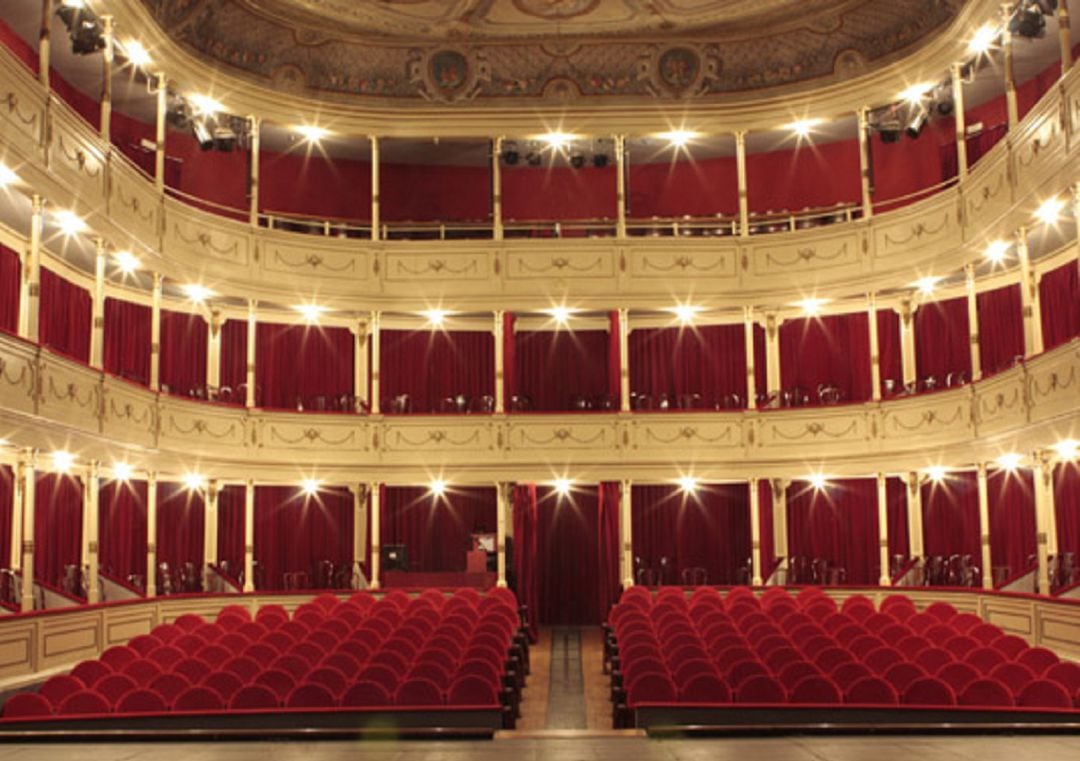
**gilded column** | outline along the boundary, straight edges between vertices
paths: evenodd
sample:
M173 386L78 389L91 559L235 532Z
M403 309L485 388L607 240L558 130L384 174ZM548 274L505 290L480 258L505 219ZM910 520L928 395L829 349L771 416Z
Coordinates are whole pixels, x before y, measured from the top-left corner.
M104 238L98 237L96 241L95 271L94 286L92 297L92 323L90 349L90 366L97 369L103 369L104 330L105 277L106 271L106 250Z
M87 604L94 604L100 601L99 576L99 553L100 465L97 461L91 461L88 467L84 484L85 495L84 502L86 506L83 533L86 556L84 564L87 570Z
M862 107L857 111L858 127L858 137L862 210L863 219L870 219L873 214L873 204L871 180L871 170L870 163L871 159L869 145L867 107Z
M369 588L378 589L380 585L381 541L381 496L379 483L372 483L370 487L370 507L371 511L370 522L371 527L369 569L370 575Z
M352 328L354 339L354 398L361 403L368 403L368 388L369 368L368 345L369 337L367 320L362 319Z
M748 185L746 159L746 130L735 131L739 214L739 231L741 237L749 237Z
M216 479L208 482L204 502L204 532L203 587L204 591L210 592L211 566L217 564L218 548L218 517L221 483Z
M1001 7L1002 15L1002 45L1004 53L1004 63L1003 68L1007 109L1008 131L1012 133L1019 120L1014 61L1014 47L1010 25L1014 8L1012 3L1003 3Z
M505 312L501 310L494 310L493 317L494 361L494 412L502 415L505 411L505 345L504 322Z
M147 551L145 589L147 598L156 596L157 578L156 524L157 520L157 472L148 472L147 477L147 524L146 545Z
M960 180L966 179L968 172L968 159L966 147L966 130L962 67L961 63L953 63L951 69L952 92L954 105L953 112L955 124L955 138L957 154L958 176Z
M152 391L158 391L160 387L161 333L161 317L163 278L160 273L154 273L153 279L151 325L150 370L149 386Z
M1043 341L1040 308L1040 295L1038 285L1030 259L1027 228L1021 227L1016 234L1016 248L1021 279L1021 302L1024 338L1025 356L1030 357L1043 352Z
M257 330L257 301L249 298L248 303L246 353L246 368L245 383L246 387L245 404L246 408L253 408L257 405L256 388L256 352Z
M41 15L39 29L39 44L38 48L39 64L39 82L48 90L50 86L51 42L51 19L53 0L41 0Z
M781 389L780 345L779 340L779 330L782 320L774 313L766 313L766 339L767 365L766 370L768 394L771 396L778 395Z
M22 513L24 501L24 489L25 485L23 479L24 459L21 453L13 466L12 493L12 507L11 538L10 545L7 549L8 553L8 567L16 571L22 569L22 545L23 539L22 528Z
M370 374L371 379L370 388L371 392L370 409L372 414L379 414L381 410L380 394L381 334L381 312L377 310L371 313L370 324L370 334L369 339L371 348L370 353L371 361Z
M249 222L252 227L258 227L260 210L260 176L261 158L260 154L261 136L261 118L254 116L248 116L248 122L250 133L250 156L249 165L250 169L249 184Z
M979 380L982 374L978 314L974 264L969 263L965 267L965 283L967 311L969 326L969 345L972 380Z
M617 217L616 238L625 239L627 234L626 193L626 164L625 135L614 135L616 166L617 198Z
M364 557L366 537L366 508L368 496L368 484L360 483L350 487L350 492L353 498L354 523L353 542L353 549L354 569L356 563L360 563Z
M624 307L618 310L619 317L618 322L619 369L620 375L619 381L620 395L620 412L630 412L630 384L629 361L629 335L630 331L629 320L629 309Z
M1057 553L1055 503L1053 483L1053 474L1054 464L1045 453L1035 453L1033 473L1037 539L1037 590L1039 594L1049 595L1051 590L1049 574L1049 556Z
M34 596L35 544L34 540L36 483L35 460L35 451L27 448L19 467L22 484L21 490L22 556L21 568L22 572L21 599L20 611L25 612L34 611Z
M32 211L30 225L30 243L23 269L22 289L20 303L20 326L19 335L32 343L38 343L40 339L40 271L44 202L41 196L34 194L32 198Z
M248 593L255 591L254 576L254 553L255 487L254 481L249 479L245 482L244 527L244 569L243 592Z
M379 165L380 161L379 152L379 137L371 134L370 138L371 158L371 239L375 241L380 240L380 186Z
M744 306L744 347L747 372L746 379L746 409L753 409L757 408L757 401L754 330L753 308L749 306Z
M882 394L882 381L881 376L880 353L876 300L876 294L872 292L868 294L868 328L869 336L872 401L880 401Z
M1071 68L1073 63L1071 42L1071 25L1068 4L1068 0L1058 0L1058 13L1059 35L1061 58L1062 75L1068 73Z
M504 236L502 200L502 167L501 160L504 138L500 136L493 141L492 160L492 205L493 239L497 241L503 240Z
M789 481L775 478L770 480L770 486L772 490L773 512L774 551L777 556L787 558L789 554L788 549L787 499L786 489Z
M158 72L156 76L156 118L155 141L155 186L159 193L163 193L165 186L166 129L167 109L167 92L168 84L165 74Z
M762 574L760 510L760 483L759 479L754 478L749 481L750 499L749 507L750 511L751 540L752 552L752 585L756 587L764 585Z
M506 587L506 565L507 507L507 492L509 485L503 482L497 482L495 486L497 499L496 508L496 521L497 579L497 587Z
M901 354L903 382L905 386L917 381L917 366L914 323L914 311L911 301L906 299L901 302L899 313L900 321Z
M102 74L103 78L100 107L100 135L103 141L108 145L111 135L112 87L112 72L114 60L115 45L114 32L114 19L112 15L106 14L101 17L104 43L102 63Z
M619 524L622 543L623 583L624 589L630 588L635 582L634 573L633 550L632 513L632 482L629 478L621 481L620 496L620 509Z
M891 586L888 526L888 507L887 478L884 473L878 473L876 477L878 522L880 569L879 585L883 587Z
M982 580L982 588L990 590L994 587L989 525L989 503L987 473L986 463L979 463L977 467L977 475L979 514L979 525L981 548Z
M922 519L922 507L920 475L916 472L910 472L907 477L907 486L908 498L907 502L908 516L909 550L911 557L921 559L924 555L924 539Z
M216 310L211 310L208 325L207 356L207 374L206 383L209 388L219 388L221 384L221 333L223 320L220 312Z

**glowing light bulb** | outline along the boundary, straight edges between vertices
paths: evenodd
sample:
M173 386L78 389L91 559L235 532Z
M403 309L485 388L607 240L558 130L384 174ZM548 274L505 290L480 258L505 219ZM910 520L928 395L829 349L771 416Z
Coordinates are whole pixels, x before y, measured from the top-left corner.
M541 136L540 139L549 145L552 149L560 149L568 145L574 138L572 134L556 131L552 131Z
M1011 245L1007 241L995 240L988 245L984 255L987 260L998 265L1003 262Z
M1077 459L1078 451L1080 448L1080 443L1072 439L1066 439L1059 442L1052 447L1059 458L1065 461L1069 461Z
M927 468L925 472L928 478L935 483L943 481L946 477L948 472L947 468L940 466L932 466Z
M920 103L933 88L934 84L930 82L921 82L912 85L906 88L899 94L899 98L911 104L916 105Z
M327 311L327 307L316 304L302 304L294 307L305 319L307 322L312 323L318 322L320 316Z
M968 52L973 55L985 54L992 48L995 43L999 33L998 29L993 25L986 23L977 30L968 44Z
M815 491L822 491L827 485L827 477L823 474L819 473L815 473L808 476L807 480Z
M54 469L59 472L66 474L71 470L75 462L75 455L69 452L63 450L59 450L52 453L52 460Z
M692 494L696 492L698 484L698 482L696 478L688 476L683 476L678 479L678 483L681 490L685 493Z
M808 118L794 121L784 126L796 134L797 137L802 138L808 137L813 129L823 123L823 120L818 118Z
M914 283L915 287L922 293L928 295L933 293L938 282L940 282L943 278L939 276L927 276L920 279Z
M446 482L441 479L435 479L430 482L429 489L430 493L435 497L441 497L445 494L447 486Z
M331 134L328 129L315 125L299 125L294 128L297 133L302 137L305 142L316 144L320 142Z
M123 44L124 51L128 60L133 66L142 68L148 66L152 60L148 52L141 42L132 39Z
M140 260L129 251L118 251L113 256L116 266L125 274L131 275L138 270L140 266Z
M72 237L85 231L87 227L85 223L80 217L70 210L59 210L54 213L53 217L55 222L63 235L67 237Z
M1024 459L1022 454L1016 453L1006 453L999 456L996 461L999 467L1007 471L1014 471L1019 468Z
M203 303L214 295L213 291L199 284L184 284L182 289L188 299L195 303Z
M566 324L568 321L572 312L568 307L558 306L546 310L557 324Z
M566 496L570 494L572 487L572 482L566 478L558 478L553 481L553 488L558 495L562 496Z
M202 475L195 473L188 473L183 476L182 482L185 488L190 491L197 491L202 490L205 486L205 479Z
M128 463L122 462L114 464L112 469L115 480L122 482L126 482L130 481L133 475L133 468Z
M797 306L799 306L807 316L815 316L819 314L823 305L829 302L827 299L813 298L808 298L797 302Z
M667 140L670 146L676 148L680 148L684 147L695 138L699 136L699 133L687 130L679 129L661 133L658 136L663 139Z
M314 496L320 491L321 482L317 479L307 478L302 481L301 486L304 496Z
M193 94L188 97L188 100L197 115L212 115L224 111L224 105L212 97L202 94Z
M431 326L436 327L442 326L445 322L448 312L440 309L433 309L429 310L426 310L420 313L424 315Z
M6 165L0 162L0 187L6 187L13 184L19 180L18 175Z
M690 305L678 305L671 310L681 324L688 325L693 323L698 312L701 312L701 307Z
M1046 200L1039 206L1035 213L1036 218L1044 224L1051 225L1057 223L1065 206L1065 202L1055 197Z

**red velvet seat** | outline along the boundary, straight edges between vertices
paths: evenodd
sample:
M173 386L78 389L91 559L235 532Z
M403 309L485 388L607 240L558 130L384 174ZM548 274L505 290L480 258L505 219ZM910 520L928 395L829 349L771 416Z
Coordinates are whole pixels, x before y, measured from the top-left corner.
M186 633L172 642L171 645L190 655L198 652L207 645L205 640L191 633Z
M1060 683L1047 679L1039 679L1029 682L1016 696L1016 704L1023 707L1036 708L1056 708L1065 709L1072 708L1073 703L1067 690Z
M224 710L225 702L217 691L205 687L195 686L181 692L173 702L172 707L174 711L204 711L208 712Z
M776 676L783 686L789 689L806 678L812 676L820 676L822 671L813 664L807 661L796 661L784 667Z
M205 621L201 616L191 613L180 615L174 622L176 626L186 632L191 632L197 629L203 625Z
M908 627L899 623L895 623L881 630L877 634L884 642L898 642L912 635L913 631Z
M53 715L53 706L48 699L37 693L29 692L22 692L13 695L4 702L2 715L6 719L29 718L38 718Z
M772 677L759 675L750 677L737 686L734 702L739 703L762 704L777 704L786 702L786 693L782 685Z
M103 663L108 666L114 671L120 671L127 665L141 657L139 652L125 645L120 645L107 648L98 659Z
M863 664L859 662L850 662L838 665L829 675L830 677L841 689L846 691L853 683L859 680L873 675L871 671Z
M813 662L823 671L828 672L841 664L855 660L855 658L849 651L836 647L830 647L816 654L813 658Z
M956 696L952 688L941 680L931 677L923 677L912 682L901 695L901 704L923 706L950 706L956 704Z
M276 604L268 604L260 607L254 618L255 622L260 624L271 630L275 629L281 624L289 620L289 616L287 611L282 605Z
M127 676L118 673L114 673L107 676L97 682L94 686L94 690L108 701L110 705L115 705L127 693L134 690L137 686L134 680Z
M1007 687L1012 695L1016 696L1028 684L1035 680L1035 675L1026 667L1020 664L1006 662L998 666L989 674L989 678L999 681Z
M107 714L111 712L111 706L105 698L93 690L84 690L72 694L63 701L56 712L60 716Z
M316 649L320 658L333 651L338 643L340 639L329 632L322 630L317 630L308 635L306 643Z
M284 654L296 644L296 640L289 634L278 630L274 630L263 636L256 645L252 645L252 647L259 645L271 648L278 654Z
M790 703L803 704L835 704L841 702L841 693L835 684L827 678L819 676L808 676L796 684L789 692L788 698Z
M744 660L730 665L725 674L725 679L730 686L737 688L746 680L757 676L769 676L769 671L762 663L756 660ZM722 668L722 664L716 664Z
M1004 636L1004 631L995 625L987 623L981 623L968 631L967 635L978 641L983 645L989 645Z
M805 613L811 618L817 621L822 621L830 615L837 611L836 603L829 598L823 598L820 600L816 601L805 609Z
M157 638L148 634L144 634L136 637L128 642L128 646L137 651L140 655L144 656L164 643Z
M338 704L335 695L324 686L317 684L305 683L295 688L287 697L284 704L288 708L329 708Z
M396 689L400 679L398 674L382 665L369 665L362 670L358 676L358 681L365 681L377 683L385 689L388 693L392 694Z
M328 650L323 650L308 642L302 642L293 646L288 652L286 657L292 657L299 658L306 662L309 668L317 664L328 654Z
M977 615L970 613L959 613L948 623L955 631L961 634L969 634L971 630L983 623L983 620Z
M186 658L185 652L169 645L164 645L150 652L145 658L156 664L164 672L171 672L175 666Z
M941 641L929 639L918 635L909 635L896 643L894 648L909 660L914 661L920 653L932 647L931 641Z
M352 685L342 696L341 705L345 707L383 707L392 705L391 693L378 683L369 681L361 681Z
M70 675L76 678L88 689L92 688L96 683L109 674L113 673L113 669L100 661L94 660L80 662L72 671Z
M117 713L164 713L168 711L168 706L160 694L149 689L143 688L137 688L126 693L118 702L114 704L114 708Z
M145 685L147 684L162 673L160 667L156 664L146 659L139 659L132 662L125 667L121 673L129 677L138 685Z
M670 678L662 674L645 674L627 686L628 704L631 709L641 703L670 703L676 700L677 690Z
M939 601L933 603L927 607L926 612L945 624L957 616L957 611L951 604Z
M1059 663L1060 659L1051 651L1045 648L1039 647L1034 647L1025 651L1017 658L1017 662L1027 667L1037 676L1041 676L1047 672L1047 670Z
M242 654L245 650L253 644L245 637L234 632L228 632L216 641L216 644L224 648L235 656Z
M349 682L345 675L341 672L331 667L322 666L315 669L308 675L307 680L308 684L315 684L323 686L332 693L335 697L341 695L346 689Z
M964 659L965 662L972 666L984 676L988 675L997 667L1005 662L1006 658L997 651L987 647L979 647L969 653Z
M229 702L229 708L233 710L275 709L281 705L281 701L273 691L261 685L248 685L235 692Z
M936 674L948 664L955 662L955 660L951 653L943 649L935 647L931 647L920 652L914 657L913 661L924 670L927 674L932 675Z
M1008 659L1013 660L1030 647L1024 639L1014 635L1005 635L993 641L989 646L1001 653Z
M874 705L895 705L899 703L899 695L893 686L880 677L868 676L857 680L850 685L845 692L845 702L851 704Z
M866 666L879 675L883 675L890 668L897 663L904 662L904 658L900 653L893 649L886 646L877 648L869 653L863 658L863 662Z
M184 677L180 675L170 673L166 673L157 677L149 683L149 689L159 694L167 704L171 705L179 694L191 686L190 682Z
M947 664L937 672L936 677L947 684L957 693L961 692L969 684L980 677L979 672L967 663L957 661Z
M1011 692L1007 686L996 680L987 678L981 678L972 682L959 694L958 701L959 705L978 707L1012 707L1015 702Z
M205 646L196 653L196 657L201 661L207 664L210 668L215 670L220 668L226 662L232 658L232 653L222 646L215 644L210 644Z
M477 676L467 676L455 680L446 692L448 704L458 706L476 706L493 707L499 705L499 701L497 688L488 681Z
M922 634L932 626L941 623L939 619L925 612L920 612L909 617L905 622L908 627L915 633Z
M864 621L876 613L874 603L868 598L863 595L854 595L844 600L841 609L844 613L859 621Z
M225 703L229 703L234 694L242 688L244 684L237 676L229 672L218 671L208 675L200 685L217 692Z
M45 681L38 690L38 694L45 698L55 708L68 696L86 688L85 684L78 678L72 675L56 675Z
M236 633L247 638L251 642L257 642L263 638L268 632L267 628L261 624L256 623L252 621L249 621L236 629Z
M1073 695L1080 691L1080 665L1069 662L1061 662L1051 666L1043 676L1046 679L1056 682L1065 688L1068 694Z
M942 647L959 660L963 660L972 652L980 647L978 641L965 635L958 635L944 642Z
M895 616L897 610L902 609L915 612L915 606L908 597L900 594L890 594L885 597L880 606L880 611Z
M846 648L857 658L863 659L871 652L886 645L880 638L873 635L862 635L847 643Z
M920 635L930 642L940 643L944 643L960 634L950 626L942 624L934 624Z
M875 634L896 623L896 618L882 612L880 612L868 617L863 622L865 629L870 633Z
M273 691L280 701L284 700L296 685L296 679L289 673L276 668L271 668L261 672L253 679L251 683L263 686Z
M797 648L801 650L805 657L812 659L822 652L833 648L837 645L832 638L824 635L817 635L805 640L793 637L792 639Z
M262 669L259 663L247 657L242 656L231 659L221 666L221 670L235 675L242 681L246 683L251 681Z
M882 674L883 678L896 689L899 694L902 694L907 687L914 681L927 675L922 668L909 662L900 662L892 666Z
M802 655L792 648L788 646L774 650L761 658L772 673L779 673L783 668L792 663L803 661Z
M173 666L172 672L184 676L193 684L197 684L203 680L210 672L209 666L204 662L195 658L186 658Z
M731 693L727 684L711 673L699 673L681 684L679 691L679 698L681 702L714 704L731 703Z
M353 658L360 665L367 663L370 658L372 650L369 646L361 642L352 640L348 640L339 644L337 654L345 654Z
M183 630L173 624L160 624L151 631L150 635L163 644L168 644L185 633Z
M299 681L303 680L312 668L312 664L306 660L291 654L280 656L270 664L271 668L277 669L290 674L295 680Z
M330 655L321 662L320 666L335 668L347 677L353 677L361 670L361 663L351 654L347 652L339 651Z

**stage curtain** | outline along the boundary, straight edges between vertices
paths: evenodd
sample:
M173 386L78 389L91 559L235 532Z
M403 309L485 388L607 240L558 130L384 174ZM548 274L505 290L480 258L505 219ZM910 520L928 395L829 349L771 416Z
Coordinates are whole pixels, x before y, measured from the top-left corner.
M245 558L244 536L245 532L245 487L238 485L227 485L222 488L218 495L217 526L217 562L219 566L223 563L228 563L228 575L234 582L238 582L243 571Z
M515 582L515 591L519 604L527 607L529 636L532 642L536 642L538 637L539 615L538 599L537 536L538 529L537 516L537 489L535 484L516 484L512 493L513 559Z
M831 566L839 566L845 569L845 584L872 585L879 581L880 565L876 479L841 479L829 481L820 491L804 481L795 481L788 487L786 507L789 557L804 557L827 560Z
M742 324L636 329L629 334L629 365L631 389L634 393L652 395L654 402L663 393L674 399L685 394L701 394L704 405L711 407L723 403L726 395L735 394L740 398L742 408L747 404L745 330Z
M988 489L989 529L992 564L994 568L1008 567L1007 577L1012 578L1031 566L1027 560L1036 554L1036 524L1033 473L1026 469L1017 469L1014 473L999 469L990 471L987 481Z
M812 317L783 321L779 330L781 385L783 389L802 387L815 402L819 385L834 385L841 391L843 401L865 401L871 397L870 357L868 315L864 312Z
M158 564L167 563L172 570L180 571L186 562L193 563L196 569L202 569L204 561L204 543L205 507L202 493L185 488L182 484L164 482L157 485L156 544Z
M439 411L442 400L462 394L471 400L494 393L494 337L490 331L445 331L438 328L411 330L380 330L380 378L382 399L389 399L401 394L409 394L412 413L423 414Z
M899 391L903 385L902 351L900 333L900 321L899 314L892 309L883 308L876 311L877 325L879 365L880 377L883 387L888 380L893 380L895 391Z
M99 492L99 560L101 571L117 581L128 583L128 576L137 575L145 581L147 566L147 482L143 481L110 481L102 486Z
M755 390L759 398L764 398L768 393L767 346L766 333L764 327L756 323L753 325Z
M583 397L593 402L609 394L608 361L609 332L605 330L569 330L565 328L557 331L540 331L518 332L515 337L515 376L516 388L512 393L530 397L533 411L565 411L574 409L574 397Z
M311 408L315 396L324 396L328 399L353 393L354 358L355 342L348 328L261 323L257 326L256 341L256 384L262 393L257 405L265 408L297 410L298 400L306 408Z
M1080 334L1080 285L1075 261L1071 261L1063 266L1044 274L1039 282L1040 296L1040 304L1044 349L1048 350L1071 340Z
M699 484L695 493L689 494L676 485L636 485L632 487L632 535L634 556L643 560L646 567L660 569L660 558L669 558L671 571L661 582L665 584L682 585L682 570L698 567L707 571L706 583L712 585L732 585L746 582L739 572L751 555L749 484Z
M896 556L910 557L910 548L907 489L907 485L903 479L898 477L887 477L886 482L887 508L887 523L888 545L890 560Z
M965 372L970 380L971 366L970 337L966 298L961 297L922 304L915 313L914 322L917 376L920 381L932 376L938 380L938 387L943 387L949 373Z
M496 492L494 488L476 487L450 487L442 497L435 497L427 487L383 487L380 545L384 547L396 544L406 546L411 570L421 572L464 572L466 568L466 552L472 548L472 533L494 533L496 529Z
M1080 464L1074 462L1057 464L1053 472L1053 481L1055 512L1058 546L1058 555L1068 552L1080 554Z
M89 363L92 311L91 296L89 292L42 267L40 271L40 301L39 340L40 344L54 351L84 363Z
M207 359L208 327L206 321L199 315L162 309L160 317L160 381L162 390L180 396L189 396L193 390L205 388L207 379Z
M322 488L316 496L307 496L299 488L288 486L260 486L255 489L254 556L261 569L261 588L267 590L284 589L284 574L288 572L306 572L312 585L317 584L319 564L324 560L330 560L336 569L345 566L351 567L353 560L353 542L354 508L352 495L346 488Z
M981 566L981 553L977 477L974 472L949 473L941 482L927 482L921 485L924 549L926 556L970 555L972 565Z
M601 623L603 612L599 609L595 581L599 578L598 486L576 486L568 496L561 496L550 487L538 487L538 534L537 549L539 622L548 625L595 625Z
M81 566L81 544L83 509L83 487L79 479L59 474L43 473L36 476L34 522L34 575L36 580L55 588L62 588L65 565Z
M232 393L231 402L242 406L246 402L240 386L246 383L247 351L247 322L242 320L226 320L221 327L220 356L220 384L222 388L229 388Z
M112 298L106 298L104 308L104 331L103 360L104 370L111 374L145 386L149 385L151 344L151 308L136 303Z
M761 553L761 574L763 583L767 583L779 564L774 536L773 501L772 490L769 480L763 478L759 482L759 524Z
M601 621L605 621L611 608L618 600L621 592L620 565L620 540L619 521L621 484L617 482L601 482L598 489L598 526L597 573L598 611Z
M21 264L17 253L0 244L0 331L8 332L13 334L17 333L19 316L21 277Z
M14 517L16 510L14 499L15 494L14 471L8 466L0 464L0 568L10 568L12 532ZM21 547L17 550L21 555Z
M982 374L986 376L1011 367L1015 357L1024 357L1025 349L1020 284L1015 284L977 294L978 331L980 343L980 359Z

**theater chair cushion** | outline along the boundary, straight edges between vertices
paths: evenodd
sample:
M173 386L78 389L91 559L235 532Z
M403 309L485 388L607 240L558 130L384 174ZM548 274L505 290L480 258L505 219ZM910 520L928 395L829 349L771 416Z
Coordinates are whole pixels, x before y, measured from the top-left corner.
M13 695L4 702L2 716L7 719L26 718L35 718L49 716L53 714L53 704L39 693L25 692Z
M139 688L127 692L114 706L117 713L163 713L168 710L168 706L163 698L157 693L148 689Z
M895 688L883 679L873 676L868 676L854 682L845 693L845 702L852 704L879 705L895 705L899 703L899 697Z
M274 709L280 707L280 700L274 692L265 687L258 685L247 685L238 690L232 697L229 703L230 709L235 710Z
M986 678L974 680L959 694L958 705L984 707L1010 707L1014 705L1014 700L1009 688L997 680Z
M1037 679L1028 684L1016 695L1016 704L1023 707L1053 708L1068 709L1072 707L1073 703L1067 690L1056 682L1046 679Z
M956 695L950 686L944 682L931 677L925 677L916 680L910 684L901 695L901 703L905 705L936 706L950 706L956 704Z

